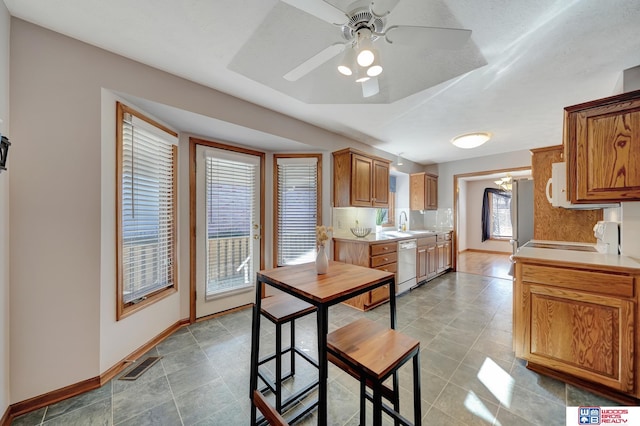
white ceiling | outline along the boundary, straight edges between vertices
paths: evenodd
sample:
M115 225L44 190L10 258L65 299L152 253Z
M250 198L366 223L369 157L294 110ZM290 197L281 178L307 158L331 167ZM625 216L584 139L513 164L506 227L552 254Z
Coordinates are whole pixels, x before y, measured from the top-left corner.
M381 93L374 102L355 96L329 62L308 75L306 84L290 86L278 76L291 64L300 63L330 43L341 40L326 23L276 0L3 0L12 15L138 61L341 134L418 163L431 164L562 143L563 107L614 94L620 90L622 71L640 64L640 0L401 0L388 19L394 24L465 28L473 31L469 44L459 52L415 51L399 45L385 46L383 53L390 61L380 79ZM486 130L493 133L491 141L479 148L463 151L448 142L457 134ZM195 133L208 118L182 112L179 129ZM466 67L471 71L430 87L442 75L458 73ZM310 88L321 88L320 99L299 92ZM333 4L346 10L349 0L329 0ZM413 93L396 101L388 92ZM233 139L233 129L229 127L227 137Z

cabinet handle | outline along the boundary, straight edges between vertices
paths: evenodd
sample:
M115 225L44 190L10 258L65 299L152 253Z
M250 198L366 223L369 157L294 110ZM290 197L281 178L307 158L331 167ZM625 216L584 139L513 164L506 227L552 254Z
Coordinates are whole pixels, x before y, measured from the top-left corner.
M388 261L388 258L384 258L385 261Z
M383 247L383 250L387 251L389 248L387 247Z

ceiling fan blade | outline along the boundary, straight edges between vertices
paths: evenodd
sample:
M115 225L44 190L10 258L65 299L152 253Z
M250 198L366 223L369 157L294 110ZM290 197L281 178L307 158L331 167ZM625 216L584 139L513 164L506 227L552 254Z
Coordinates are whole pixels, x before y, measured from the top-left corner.
M439 49L457 49L462 47L470 38L472 31L464 29L457 29L434 27L408 26L390 26L385 33L386 40L390 43L407 44L407 45Z
M334 57L343 51L345 47L345 43L336 43L329 46L305 61L284 75L284 78L289 81L296 81L313 70Z
M362 87L363 97L367 98L379 93L379 88L378 79L377 77L373 77L368 80L362 83Z
M379 16L383 16L391 12L396 6L400 0L373 0L371 6L371 7L375 14Z
M281 1L314 16L331 24L340 25L347 23L349 19L346 13L326 2L322 0L281 0Z

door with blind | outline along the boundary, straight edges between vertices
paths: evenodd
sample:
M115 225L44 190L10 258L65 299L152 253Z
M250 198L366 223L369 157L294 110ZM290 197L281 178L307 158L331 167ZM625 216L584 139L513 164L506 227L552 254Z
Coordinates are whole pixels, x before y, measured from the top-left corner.
M197 145L196 153L196 314L198 318L252 303L255 296L255 277L260 265L260 160L257 156Z

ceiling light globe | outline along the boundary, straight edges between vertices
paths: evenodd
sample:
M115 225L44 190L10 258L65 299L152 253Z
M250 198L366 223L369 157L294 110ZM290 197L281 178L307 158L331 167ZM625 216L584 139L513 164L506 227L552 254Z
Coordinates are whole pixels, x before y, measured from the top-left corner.
M358 53L357 58L357 62L360 66L364 67L368 67L369 66L373 63L375 58L373 52L370 50L362 50Z
M373 65L367 69L367 75L371 77L375 77L381 74L383 70L382 66L378 65Z
M492 134L483 132L477 133L471 133L458 136L452 139L451 143L460 148L466 149L470 149L475 148L483 144L489 140Z

